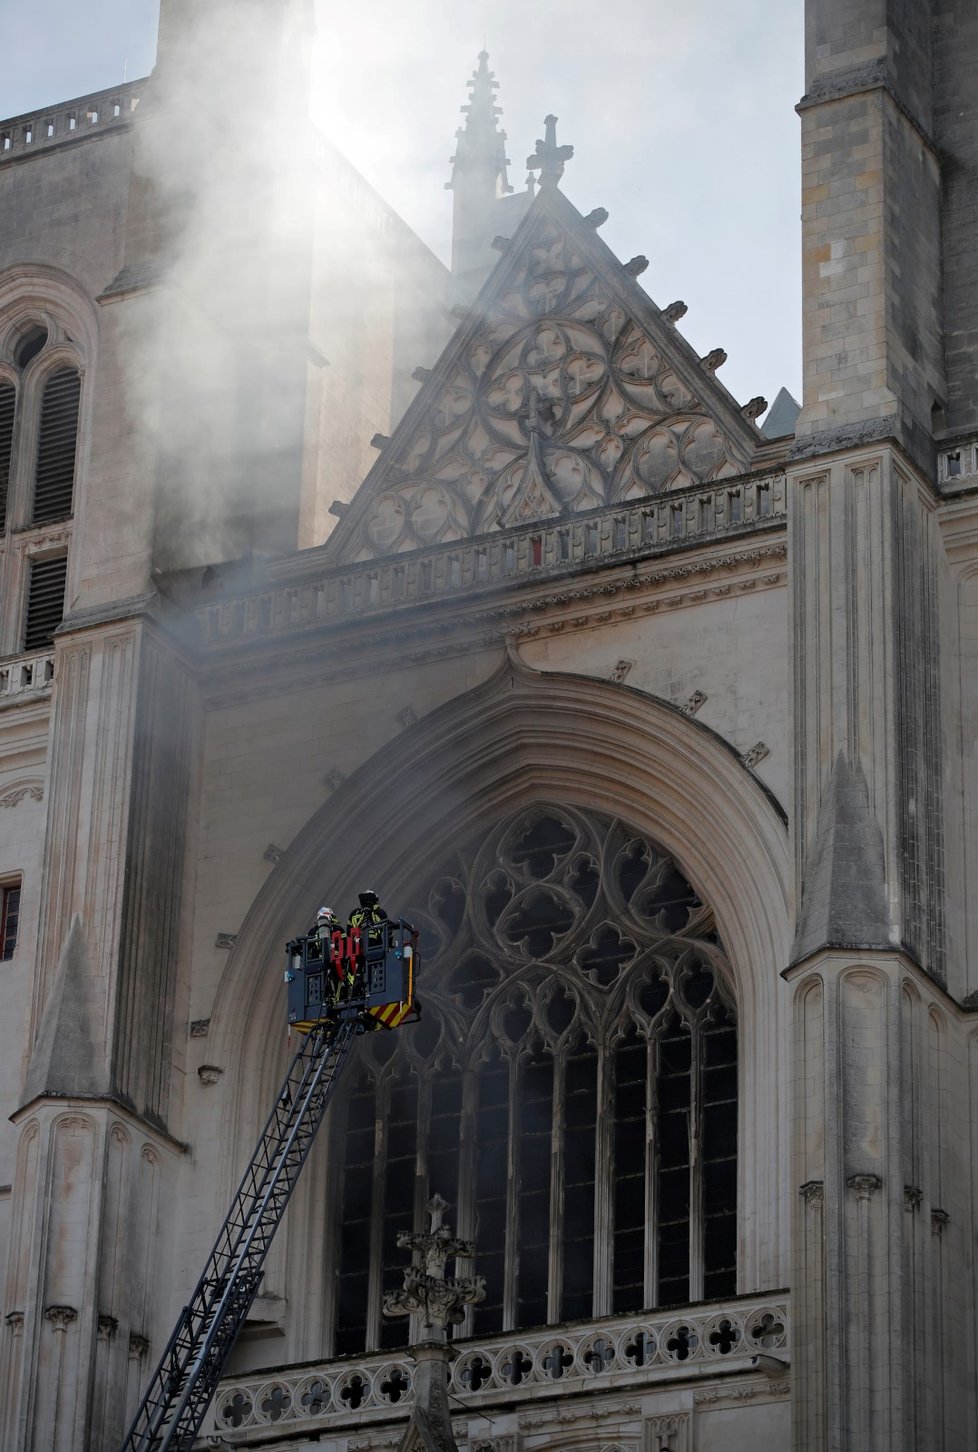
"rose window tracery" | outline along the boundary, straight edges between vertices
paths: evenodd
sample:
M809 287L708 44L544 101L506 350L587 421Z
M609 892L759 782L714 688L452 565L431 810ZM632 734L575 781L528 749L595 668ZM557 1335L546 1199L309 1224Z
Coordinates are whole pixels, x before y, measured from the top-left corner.
M413 1229L424 1201L436 1190L452 1202L459 1233L477 1242L478 1272L487 1278L487 1294L462 1334L480 1334L729 1295L736 1291L736 1207L737 1071L735 1014L726 963L712 914L666 852L622 822L578 809L539 805L508 818L452 855L411 898L424 943L423 1022L400 1033L367 1038L336 1128L342 1171L330 1243L339 1246L335 1292L335 1352L402 1345L408 1326L380 1319L381 1294L398 1286L404 1266L396 1235Z

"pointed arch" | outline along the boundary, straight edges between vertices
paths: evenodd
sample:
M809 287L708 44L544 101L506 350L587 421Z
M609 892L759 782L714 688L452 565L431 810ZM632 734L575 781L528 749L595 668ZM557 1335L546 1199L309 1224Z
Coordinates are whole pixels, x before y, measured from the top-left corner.
M780 1102L785 1076L785 991L779 975L787 959L789 858L785 820L773 799L719 736L667 704L632 688L572 675L535 673L511 656L489 681L432 713L362 767L310 818L258 895L242 926L214 1007L211 1030L218 1058L228 1069L226 1142L242 1159L276 1082L285 1050L273 1062L266 1046L281 1040L280 946L314 913L325 889L341 911L368 879L396 907L403 904L422 861L533 801L558 801L626 821L662 845L713 912L730 962L742 1031L740 1203L754 1206L741 1231L741 1291L784 1283L787 1273L786 1193L782 1193L789 1123ZM228 1163L226 1186L237 1169Z

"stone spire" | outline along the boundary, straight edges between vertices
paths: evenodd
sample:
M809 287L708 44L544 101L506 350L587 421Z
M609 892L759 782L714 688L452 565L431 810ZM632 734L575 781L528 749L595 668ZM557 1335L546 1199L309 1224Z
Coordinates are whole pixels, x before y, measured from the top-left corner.
M497 201L513 191L507 176L508 160L505 153L506 132L500 129L497 119L501 111L494 98L498 83L488 65L488 53L484 50L479 53L477 67L468 83L470 100L460 108L466 118L465 124L456 131L457 145L452 159L452 178L445 186L454 192L452 270L455 277L464 278L474 272L486 273L493 260L490 247L494 232L493 215Z
M456 1352L447 1339L450 1328L463 1320L466 1306L480 1302L486 1293L484 1277L445 1276L447 1260L474 1255L473 1243L455 1237L443 1216L448 1204L436 1193L427 1204L431 1227L425 1232L398 1235L397 1246L414 1251L414 1262L405 1272L403 1289L384 1296L385 1316L418 1315L426 1337L409 1349L414 1362L414 1404L410 1421L397 1452L458 1452L451 1424L448 1387L448 1367Z

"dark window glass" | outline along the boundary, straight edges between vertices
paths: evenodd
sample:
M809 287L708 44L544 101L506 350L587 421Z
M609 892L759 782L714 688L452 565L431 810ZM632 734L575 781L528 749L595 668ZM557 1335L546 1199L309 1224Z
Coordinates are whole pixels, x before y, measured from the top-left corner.
M40 325L35 325L26 332L20 340L15 350L15 361L20 368L24 368L44 347L48 338L47 329Z
M416 1230L419 1206L436 1192L449 1201L448 1221L463 1239L475 1239L475 1263L458 1269L486 1277L486 1296L456 1334L483 1336L609 1312L618 1315L736 1294L737 1037L735 1015L717 968L723 956L714 918L671 857L621 823L585 811L541 806L520 811L467 845L402 908L422 929L424 1018L391 1035L370 1035L361 1048L364 1076L351 1096L341 1209L337 1351L348 1353L406 1344L408 1318L382 1321L380 1292L399 1288L410 1255L396 1245L398 1232Z
M24 651L43 650L52 644L54 632L63 618L67 563L66 556L57 558L31 561L30 568L24 641Z
M64 368L52 374L45 384L42 395L35 478L33 523L41 523L71 515L72 510L80 391L80 376L74 369Z
M6 515L10 476L16 391L13 385L7 382L0 381L0 530L6 529Z
M18 932L21 890L20 885L11 885L0 888L0 959L7 960L12 958L16 947Z

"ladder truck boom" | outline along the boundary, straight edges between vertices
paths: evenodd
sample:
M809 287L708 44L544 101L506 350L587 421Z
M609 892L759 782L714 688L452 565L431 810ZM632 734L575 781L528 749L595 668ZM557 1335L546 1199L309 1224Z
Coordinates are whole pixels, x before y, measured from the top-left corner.
M358 1034L374 1029L393 1028L420 1016L413 989L418 965L418 934L407 922L374 915L344 931L337 928L328 909L322 909L313 930L288 944L286 976L290 1023L301 1035L300 1044L188 1305L183 1308L123 1444L122 1452L189 1452L259 1286L267 1254Z

